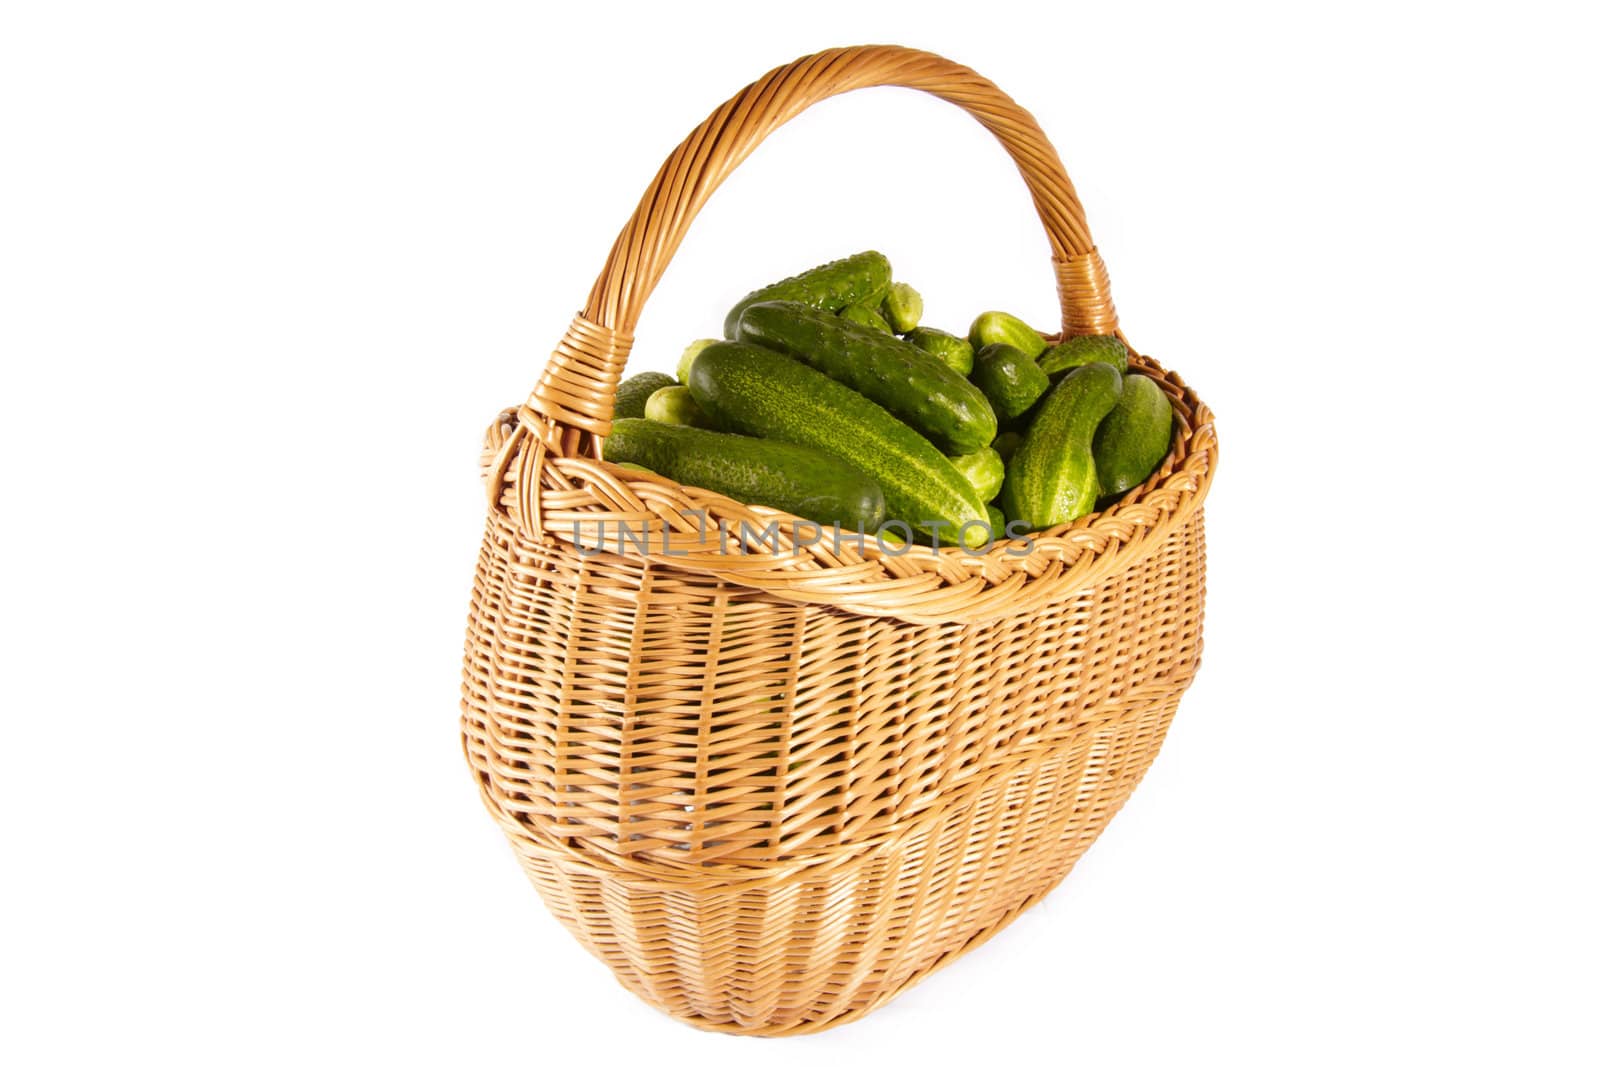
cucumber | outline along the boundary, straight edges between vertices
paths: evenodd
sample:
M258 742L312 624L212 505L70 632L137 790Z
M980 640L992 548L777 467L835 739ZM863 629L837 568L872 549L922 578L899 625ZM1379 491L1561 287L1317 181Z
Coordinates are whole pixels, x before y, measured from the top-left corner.
M1047 343L1040 333L1015 316L999 311L989 311L981 314L975 319L969 332L969 340L975 350L980 350L988 344L1007 344L1022 351L1031 359L1035 359L1047 348Z
M711 424L684 386L672 385L658 390L651 395L645 406L644 417L649 420L665 424L708 428Z
M968 340L940 330L919 326L905 333L904 340L937 357L953 370L964 376L969 375L973 368L974 351Z
M933 356L900 339L794 302L763 302L746 308L737 327L738 340L785 353L862 394L929 438L947 454L965 454L985 447L994 437L997 427L995 413L980 390Z
M648 398L658 390L679 384L668 375L653 371L647 371L630 377L619 384L615 393L612 419L643 418Z
M1004 515L1001 510L992 504L987 504L986 509L987 521L990 527L992 540L1001 540L1006 538L1005 527L1006 523Z
M882 313L894 333L905 334L919 325L924 308L923 298L917 290L903 282L893 282L882 303Z
M985 346L976 354L971 379L989 401L998 417L1002 419L1015 419L1034 405L1050 386L1050 379L1025 352L1008 344L996 343Z
M1000 504L1006 515L1035 529L1047 528L1076 519L1092 511L1100 492L1092 449L1096 428L1118 402L1122 391L1121 375L1109 364L1093 363L1074 370L1054 386L1042 404L1025 438L1009 464Z
M993 499L999 492L1003 483L1005 472L1004 462L994 448L985 448L973 453L950 458L952 464L972 485L980 500L987 502Z
M1124 377L1121 398L1097 429L1092 446L1094 461L1104 496L1119 494L1146 480L1161 463L1169 451L1173 420L1171 404L1167 396L1152 379L1137 373Z
M810 447L640 419L627 419L616 422L601 447L604 460L622 464L635 463L672 480L717 492L746 504L767 506L823 524L855 530L874 530L884 519L884 495L876 481L842 459Z
M836 313L841 318L886 333L893 333L891 326L878 311L865 305L850 305Z
M1005 462L1009 462L1016 450L1020 445L1022 438L1020 433L1008 430L998 434L990 446L1001 458Z
M691 370L689 387L696 400L720 425L737 432L812 447L838 457L879 482L889 518L901 520L926 535L942 529L941 543L952 543L963 524L983 521L984 509L968 481L921 435L861 394L794 359L760 347L736 342L721 342L701 351ZM968 527L961 539L971 547L981 543L982 530Z
M755 303L776 300L792 300L831 312L837 312L850 305L862 304L875 308L881 304L891 285L891 267L886 257L875 251L867 251L825 264L751 292L733 306L725 318L724 331L726 337L733 340L740 316L747 307Z
M677 366L677 384L687 384L689 370L697 354L710 344L715 343L715 339L700 339L690 343L680 356Z
M1047 375L1054 376L1069 369L1095 362L1104 362L1125 373L1128 367L1128 352L1123 342L1113 335L1084 335L1071 338L1049 348L1039 357L1038 364Z

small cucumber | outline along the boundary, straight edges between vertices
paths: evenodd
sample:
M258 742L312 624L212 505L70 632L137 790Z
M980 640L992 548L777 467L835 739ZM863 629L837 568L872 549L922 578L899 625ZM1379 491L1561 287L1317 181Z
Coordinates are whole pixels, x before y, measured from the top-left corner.
M677 384L686 384L691 366L695 357L708 345L715 343L715 339L701 339L692 342L685 348L679 359L677 366Z
M998 434L990 446L1001 458L1005 462L1009 462L1022 441L1022 434L1010 430Z
M917 290L903 282L893 282L883 301L881 311L894 333L904 334L918 326L924 309L923 298Z
M1006 524L1004 515L1000 509L992 504L987 504L986 508L987 520L990 527L992 540L1001 540L1006 538L1005 528Z
M649 420L664 424L695 427L709 427L711 424L697 404L687 388L679 385L672 385L658 390L650 396L645 406L644 417Z
M876 308L883 301L891 282L891 267L886 257L877 251L867 251L822 265L749 293L729 311L724 324L725 337L733 340L738 321L745 308L755 303L776 300L791 300L831 312L837 312L850 305L861 304Z
M981 391L933 356L900 339L795 302L764 302L747 307L737 327L738 340L790 355L875 402L924 435L949 454L963 454L981 449L992 440L997 428L995 413Z
M940 330L919 326L906 333L903 339L921 349L937 357L948 366L963 376L969 375L973 368L974 351L968 340Z
M1143 375L1134 374L1124 377L1121 398L1098 428L1093 441L1093 456L1103 495L1119 494L1146 480L1167 456L1171 440L1173 418L1170 400L1153 380Z
M891 326L877 310L863 305L850 305L838 312L839 317L871 328L886 333L893 333Z
M1113 335L1083 335L1068 339L1047 349L1038 359L1039 366L1047 375L1054 376L1067 370L1094 362L1104 362L1125 373L1128 367L1128 352L1123 342Z
M972 485L980 500L987 502L993 499L1001 489L1005 474L1004 462L994 448L985 448L976 452L950 458L952 464Z
M995 343L986 346L977 352L971 379L988 399L1000 419L1014 419L1026 412L1049 389L1050 379L1025 352L1007 344Z
M1121 375L1109 364L1093 363L1074 370L1054 386L1043 402L1024 440L1009 464L1000 505L1008 516L1038 530L1074 520L1092 511L1100 492L1092 449L1096 428L1117 403L1122 391Z
M653 371L646 371L628 378L620 383L616 390L612 416L613 420L628 418L640 418L644 416L646 404L652 394L658 391L678 384L668 375Z
M979 315L974 321L969 332L969 340L975 350L980 350L988 344L1006 344L1021 351L1031 359L1035 359L1047 348L1047 343L1040 333L1015 316L999 311L988 311Z
M884 519L884 497L877 482L840 458L803 446L645 420L619 420L601 446L605 460L622 464L635 463L675 481L717 492L746 504L767 506L820 523L855 530L874 530Z
M697 401L720 425L740 433L811 447L838 457L878 482L883 492L887 515L929 535L938 530L942 544L953 543L964 525L984 520L983 505L965 478L920 434L866 397L797 360L757 346L724 341L707 348L696 358L688 385ZM968 527L961 538L971 547L982 543L982 530Z

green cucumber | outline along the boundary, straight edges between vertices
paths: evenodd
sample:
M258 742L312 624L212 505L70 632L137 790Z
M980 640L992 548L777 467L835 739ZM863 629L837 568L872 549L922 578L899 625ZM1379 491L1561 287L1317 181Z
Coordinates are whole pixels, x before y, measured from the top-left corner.
M981 391L935 357L895 337L795 302L762 302L745 309L737 328L738 340L790 355L872 400L920 432L949 454L964 454L985 447L996 435L996 415Z
M1038 530L1074 520L1092 511L1100 492L1092 449L1096 428L1117 403L1122 391L1121 375L1109 364L1093 363L1074 370L1053 387L1042 403L1024 440L1009 464L1000 505L1008 516Z
M990 527L992 540L1001 540L1006 538L1005 528L1006 524L1003 512L997 507L989 503L986 507L987 520Z
M1049 387L1050 379L1024 351L1006 344L994 342L979 350L974 361L972 380L988 399L998 417L1007 420L1018 418L1036 403Z
M612 419L643 418L647 401L651 395L661 389L678 385L671 377L660 372L648 371L633 376L621 382L615 392Z
M622 464L635 463L675 481L717 492L746 504L767 506L826 525L837 523L845 529L875 529L884 519L884 496L877 482L844 460L810 447L640 419L618 420L601 446L604 460Z
M1152 379L1137 373L1124 377L1121 398L1097 429L1092 446L1094 461L1104 496L1119 494L1141 483L1153 473L1168 453L1172 434L1173 414L1169 398Z
M964 376L969 375L973 368L974 351L968 340L940 330L919 326L906 333L903 339L921 349L937 357L953 370Z
M882 313L894 332L900 334L908 333L919 324L924 308L923 298L917 290L903 282L893 282L882 303Z
M976 452L950 458L951 463L972 485L980 500L987 502L993 499L1001 489L1005 474L1005 465L999 454L992 448L985 448Z
M1016 431L1008 430L998 434L990 446L1005 462L1009 462L1011 458L1021 443L1022 435Z
M689 387L695 398L718 424L736 432L812 447L838 457L877 481L882 488L888 517L904 521L926 535L942 530L941 543L961 541L971 547L981 544L983 530L965 525L983 521L984 509L968 481L922 435L861 394L794 359L757 346L724 341L701 351L691 370Z
M1047 349L1038 359L1039 366L1047 375L1054 376L1067 370L1094 362L1104 362L1125 373L1128 367L1128 353L1125 344L1113 335L1083 335L1068 339Z
M644 417L649 420L665 424L695 427L710 427L710 423L685 386L672 385L658 390L650 396L645 406Z
M710 344L715 343L715 339L700 339L690 343L680 356L677 366L677 384L686 384L688 379L689 371L694 359L698 353Z
M867 251L825 264L751 292L732 307L725 319L724 330L726 338L733 339L740 316L747 307L756 303L774 300L792 300L831 312L837 312L850 305L861 304L875 308L883 301L891 282L891 267L886 257L875 251Z
M1001 311L989 311L981 314L975 319L969 332L969 340L975 350L980 350L988 344L1007 344L1022 351L1031 359L1036 359L1048 346L1042 335L1016 316Z
M865 305L851 305L842 309L837 313L840 318L863 325L884 333L893 333L892 328L879 311Z

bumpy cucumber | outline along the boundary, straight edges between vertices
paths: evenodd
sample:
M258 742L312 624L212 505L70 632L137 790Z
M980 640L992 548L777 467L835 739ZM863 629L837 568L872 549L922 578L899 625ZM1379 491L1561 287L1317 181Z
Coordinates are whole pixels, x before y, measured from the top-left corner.
M993 499L1001 489L1005 474L1004 461L993 448L985 448L976 452L951 458L951 463L972 485L980 500L987 502Z
M644 416L646 403L652 394L661 389L677 385L676 381L666 374L653 371L647 371L630 377L619 384L614 399L612 419L639 418Z
M983 393L1001 419L1014 419L1026 412L1049 389L1050 379L1025 352L1007 344L995 343L986 346L976 354L971 380Z
M725 319L724 332L727 338L732 339L741 314L749 305L770 300L791 300L831 312L837 312L850 305L860 304L875 308L880 305L891 284L891 267L886 257L875 251L865 251L849 257L831 262L749 293L731 309Z
M824 524L838 523L842 528L874 530L884 519L884 494L875 480L841 458L805 446L638 419L618 420L602 445L602 456L609 462L637 464L680 483L712 490L747 504L764 505Z
M871 328L880 332L889 333L894 332L888 322L878 310L862 305L850 305L838 312L839 317Z
M1007 535L1005 531L1006 522L1005 517L1001 510L992 504L987 504L986 509L987 521L990 527L992 539L997 540L1005 539Z
M677 366L677 384L687 384L689 371L695 357L708 345L715 343L715 339L700 339L690 343L680 356Z
M1047 343L1040 333L1015 316L999 311L989 311L981 314L974 320L969 333L969 340L975 350L980 350L988 344L1007 344L1022 351L1031 359L1035 359L1047 348Z
M1048 375L1054 376L1067 370L1094 362L1108 363L1124 374L1128 366L1128 354L1126 346L1117 337L1109 335L1084 335L1071 338L1049 348L1038 358L1039 367Z
M1134 374L1124 377L1122 394L1117 404L1099 426L1093 441L1093 456L1103 495L1115 495L1143 482L1158 467L1169 451L1173 419L1170 400L1154 381L1142 375Z
M1068 374L1046 396L1023 441L1009 464L1000 505L1008 516L1038 530L1068 522L1091 512L1100 493L1092 449L1096 428L1117 403L1122 391L1121 375L1109 364L1091 363Z
M919 326L905 333L904 340L935 356L960 375L967 376L973 370L974 351L968 340L940 330Z
M928 440L863 395L797 360L761 347L725 341L702 350L691 369L689 387L700 405L723 427L741 433L812 447L836 456L876 480L882 489L888 517L905 521L922 534L939 536L942 544L954 543L963 525L984 520L984 508L970 484ZM982 544L982 529L968 528L960 539L970 546Z
M645 406L644 415L646 419L664 424L707 428L712 425L685 386L673 385L656 391L651 395Z
M872 400L926 436L947 453L964 454L984 447L993 439L997 428L995 413L981 391L935 357L895 337L795 302L762 302L746 308L737 327L738 339L790 355Z
M903 282L893 282L882 304L882 314L896 334L904 334L915 328L919 324L924 308L923 298L917 290Z
M1005 462L1009 462L1021 443L1022 438L1021 434L1015 431L1008 430L998 434L990 446L1001 458Z

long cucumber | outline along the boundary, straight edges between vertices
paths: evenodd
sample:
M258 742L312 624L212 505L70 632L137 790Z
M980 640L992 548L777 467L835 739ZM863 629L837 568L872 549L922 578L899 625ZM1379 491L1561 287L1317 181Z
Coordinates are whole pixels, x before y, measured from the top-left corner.
M625 419L615 422L601 449L604 458L611 462L636 464L681 483L712 490L747 504L764 505L824 524L837 523L845 529L875 529L884 519L884 495L875 480L842 459L810 447L642 419Z
M1173 416L1170 401L1153 380L1143 375L1131 374L1124 377L1122 394L1117 404L1098 427L1093 442L1093 455L1103 495L1119 494L1142 482L1151 475L1168 453L1171 443Z
M996 414L981 390L935 356L897 337L791 301L754 303L744 311L737 326L737 339L790 355L865 396L917 430L948 454L967 454L986 447L997 432Z
M819 266L751 292L732 307L725 318L724 331L726 338L733 339L740 314L753 303L772 300L792 300L830 312L837 312L848 306L861 304L874 309L883 302L891 283L891 269L888 259L881 253L869 250Z
M840 458L877 481L882 488L888 518L902 520L926 538L978 547L984 543L986 511L971 484L928 440L867 397L792 358L755 345L723 341L705 348L693 362L688 385L695 399L719 425L737 432L815 448Z
M1045 397L1020 446L1009 463L1001 499L1004 514L1037 530L1068 522L1091 512L1100 493L1092 448L1096 428L1117 403L1122 391L1121 377L1113 366L1097 362L1078 368L1057 383Z

